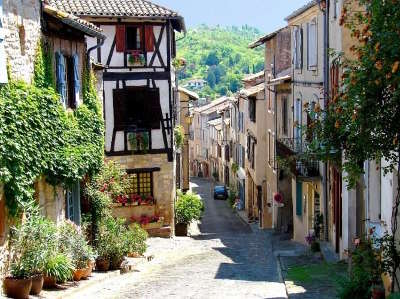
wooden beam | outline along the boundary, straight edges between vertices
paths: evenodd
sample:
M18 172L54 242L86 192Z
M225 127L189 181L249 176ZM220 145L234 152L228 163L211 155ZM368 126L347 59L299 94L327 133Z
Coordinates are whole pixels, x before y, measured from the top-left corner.
M161 80L170 80L171 74L170 72L108 72L103 74L103 80L106 81L128 80L144 80L148 79Z

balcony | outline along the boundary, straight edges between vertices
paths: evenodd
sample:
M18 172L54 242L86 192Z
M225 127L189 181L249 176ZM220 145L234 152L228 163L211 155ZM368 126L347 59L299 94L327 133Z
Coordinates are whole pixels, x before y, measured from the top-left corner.
M298 138L283 138L277 140L276 150L279 157L286 159L290 157L295 157L295 159L290 159L289 168L290 170L295 176L309 178L316 177L320 177L319 166L319 161L313 159L309 157L302 157L301 154L306 152L308 147L308 143Z

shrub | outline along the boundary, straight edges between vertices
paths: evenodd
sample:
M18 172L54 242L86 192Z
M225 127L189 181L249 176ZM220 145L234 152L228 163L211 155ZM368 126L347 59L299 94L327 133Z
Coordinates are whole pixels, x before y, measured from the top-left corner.
M175 142L176 148L181 149L183 147L185 135L185 131L183 126L179 125L177 125L174 129Z
M94 250L88 244L83 233L80 228L73 223L69 221L65 221L59 228L59 244L60 252L66 255L71 258L72 263L75 269L82 269L87 267L89 262L95 258Z
M233 208L235 205L236 199L238 195L234 187L232 185L229 189L228 202L229 206Z
M56 226L51 221L46 219L38 214L37 210L27 212L25 220L11 229L10 248L11 253L10 258L10 272L13 277L21 278L25 278L35 274L42 273L45 267L45 264L49 256L57 249Z
M310 246L312 252L319 252L321 251L320 247L320 243L316 241L313 241Z
M57 282L62 283L67 281L71 279L73 275L74 267L73 263L72 262L69 257L68 258L65 254L61 254L57 253L59 254L55 254L48 259L45 265L44 272L46 276L55 278Z
M125 241L127 252L128 253L135 253L141 255L146 251L147 247L146 242L145 242L148 236L147 232L143 229L138 225L138 224L134 223L129 226L129 228L124 237L125 237Z
M204 210L204 205L202 201L199 196L192 192L188 192L184 194L180 192L178 194L178 198L176 202L175 212L176 216L176 223L188 224L194 220L200 219L201 215Z

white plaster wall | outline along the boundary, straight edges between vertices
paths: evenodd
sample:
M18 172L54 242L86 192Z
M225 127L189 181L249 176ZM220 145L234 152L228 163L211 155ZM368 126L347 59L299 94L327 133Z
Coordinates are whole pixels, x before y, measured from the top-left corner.
M116 27L115 25L100 25L100 27L103 31L103 33L106 37L104 44L101 48L101 63L106 65L113 42L115 37ZM116 67L124 67L124 53L118 52L114 48L111 61L109 66ZM162 58L165 66L167 63L167 31L165 27L163 34L160 46L160 53ZM161 32L161 26L154 26L153 29L157 42ZM96 38L92 38L88 37L87 39L88 47L89 48L97 44ZM159 60L158 56L156 56L153 66L157 67L161 67L161 63ZM91 57L97 62L97 51L91 51ZM147 60L149 63L154 52L147 52ZM113 70L114 72L119 70Z
M382 223L384 230L391 231L391 220L393 203L396 195L397 190L394 188L394 181L397 177L392 173L385 175L383 171L381 173L381 217ZM382 167L385 167L389 165L388 161L382 160L381 163Z

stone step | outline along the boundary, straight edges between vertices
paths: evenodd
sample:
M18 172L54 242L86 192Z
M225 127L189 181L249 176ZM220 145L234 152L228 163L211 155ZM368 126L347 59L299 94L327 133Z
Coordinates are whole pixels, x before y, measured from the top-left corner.
M172 231L171 226L165 226L160 228L148 229L147 231L150 237L171 238L169 237L172 237Z

